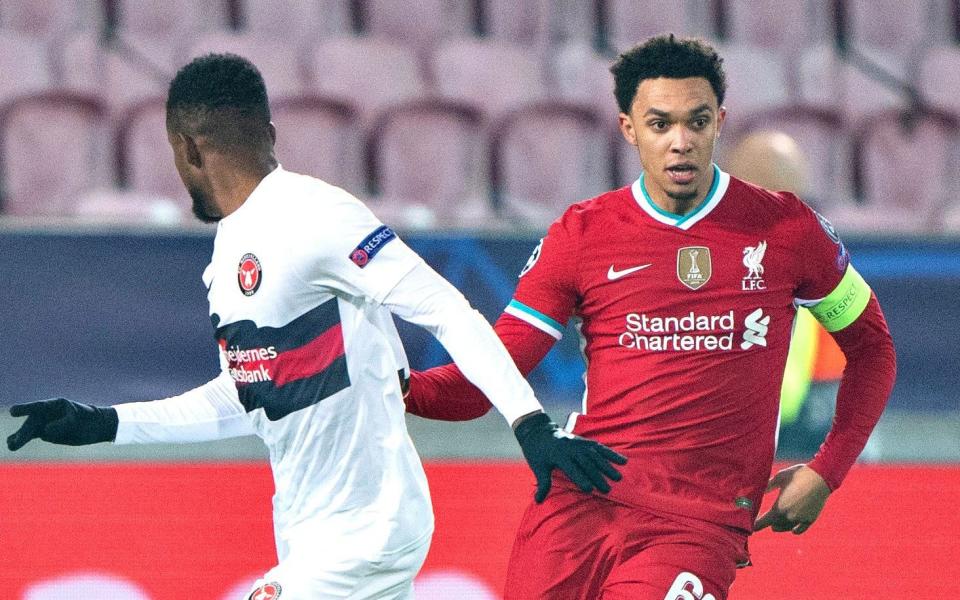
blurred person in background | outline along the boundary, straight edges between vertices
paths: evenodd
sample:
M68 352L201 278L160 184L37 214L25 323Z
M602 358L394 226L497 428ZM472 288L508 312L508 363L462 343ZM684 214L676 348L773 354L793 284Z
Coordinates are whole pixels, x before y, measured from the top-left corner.
M555 465L580 484L583 491L610 491L608 480L620 477L610 463L626 460L595 442L564 434L551 422L491 328L464 298L349 193L314 178L285 171L274 157L275 134L263 78L253 64L233 54L213 54L195 59L179 71L170 85L166 105L167 131L177 169L193 201L193 211L201 221L218 223L212 258L203 276L222 366L221 376L178 397L97 408L61 398L12 406L11 415L28 417L7 443L15 451L35 437L56 444L194 442L257 434L268 446L275 485L274 520L278 565L264 575L247 597L256 600L338 598L411 599L413 581L427 554L434 522L425 474L405 427L402 393L409 367L390 313L430 330L512 425L545 495Z
M773 130L759 130L744 136L733 148L725 162L726 171L733 176L770 190L790 192L801 198L808 198L808 167L806 158L795 140L785 132ZM827 361L840 364L831 366L842 373L843 355L836 343L807 309L801 306L797 310L781 389L780 416L781 427L794 423L798 418L809 391L816 364Z
M778 532L804 533L816 520L831 493L840 486L883 411L895 378L895 352L878 300L850 263L850 255L830 224L792 193L770 191L722 172L713 161L714 147L726 118L723 61L706 43L672 36L655 37L621 55L612 67L621 133L638 151L643 172L633 184L572 205L550 228L522 270L518 287L495 328L523 374L529 373L547 353L571 317L575 320L587 366L582 410L571 414L565 430L593 437L628 457L622 480L607 496L578 494L571 485L528 507L514 542L504 591L507 599L601 600L725 600L738 567L750 564L747 543L750 532L768 527ZM834 426L814 459L770 475L776 446L779 398L796 306L806 306L837 340L849 361L838 394ZM453 364L411 374L407 411L428 418L451 420L476 418L490 406ZM779 489L771 510L758 517L763 494Z

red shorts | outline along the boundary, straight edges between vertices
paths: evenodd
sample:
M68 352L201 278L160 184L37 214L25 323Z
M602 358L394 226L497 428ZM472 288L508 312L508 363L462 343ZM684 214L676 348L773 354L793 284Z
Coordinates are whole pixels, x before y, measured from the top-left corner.
M738 565L747 562L746 534L694 519L668 516L612 502L604 497L554 487L543 504L531 503L522 520L510 558L504 595L507 600L725 600Z

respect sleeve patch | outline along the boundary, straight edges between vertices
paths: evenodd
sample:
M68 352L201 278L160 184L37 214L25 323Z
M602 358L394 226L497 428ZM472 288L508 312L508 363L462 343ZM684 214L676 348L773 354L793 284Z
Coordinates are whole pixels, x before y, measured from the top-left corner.
M351 252L349 257L358 267L363 268L368 264L385 245L397 237L394 231L386 225L382 225L361 241L359 245Z
M869 286L852 265L849 265L842 279L836 288L820 302L809 308L814 317L821 323L828 332L835 332L843 329L855 321L864 311L871 296L871 290Z

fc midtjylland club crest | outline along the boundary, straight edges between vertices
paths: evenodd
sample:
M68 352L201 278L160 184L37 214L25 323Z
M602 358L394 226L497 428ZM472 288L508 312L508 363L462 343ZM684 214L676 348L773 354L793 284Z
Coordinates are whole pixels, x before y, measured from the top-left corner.
M260 586L251 593L248 600L278 600L281 596L281 587L279 583L275 582L270 582Z
M710 251L708 247L685 247L678 250L677 263L677 275L679 280L690 289L697 290L708 282L712 274L712 265Z
M262 271L260 263L257 257L251 253L247 253L242 257L238 267L238 285L245 296L250 296L254 294L260 286L262 277Z

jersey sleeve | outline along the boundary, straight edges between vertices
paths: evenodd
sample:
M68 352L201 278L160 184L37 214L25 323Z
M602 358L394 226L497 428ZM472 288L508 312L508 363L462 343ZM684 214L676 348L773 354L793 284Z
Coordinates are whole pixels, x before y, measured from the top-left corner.
M504 312L525 322L557 339L561 338L566 323L573 312L579 297L577 282L577 264L578 238L577 234L578 220L571 209L550 227L547 234L534 249L532 254L519 276L519 282L513 297Z
M795 294L796 304L809 307L818 303L836 289L846 272L851 257L836 231L827 219L803 204L803 210L796 232L796 241L799 275Z
M379 305L404 276L424 261L406 245L390 227L380 222L365 205L345 191L337 189L332 198L319 204L323 207L308 211L300 225L303 229L299 234L308 237L308 243L292 247L293 252L306 252L299 262L302 278L316 287L327 287L357 297L366 297Z

